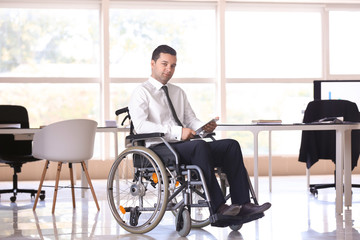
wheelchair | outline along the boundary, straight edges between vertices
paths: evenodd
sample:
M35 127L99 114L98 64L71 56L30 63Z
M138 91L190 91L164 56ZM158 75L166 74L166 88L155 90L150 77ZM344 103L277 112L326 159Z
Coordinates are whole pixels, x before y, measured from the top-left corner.
M171 211L175 218L175 227L179 235L183 237L187 236L192 228L201 228L209 225L221 227L229 227L236 231L240 229L244 223L261 218L265 215L262 213L245 217L219 215L212 212L210 205L209 191L204 180L202 171L198 166L180 164L177 153L165 139L163 133L135 134L128 108L126 107L115 111L116 115L126 114L121 124L122 126L128 118L130 125L130 134L125 138L127 147L117 158L111 168L107 182L107 193L108 203L112 213L117 222L122 228L131 233L147 233L156 227L162 219L166 211ZM164 143L164 147L157 153L143 145L147 139L159 139ZM225 175L219 167L216 171L226 201L230 198L230 194L226 194L228 185ZM250 196L254 203L258 204L249 176ZM207 138L214 140L213 134Z

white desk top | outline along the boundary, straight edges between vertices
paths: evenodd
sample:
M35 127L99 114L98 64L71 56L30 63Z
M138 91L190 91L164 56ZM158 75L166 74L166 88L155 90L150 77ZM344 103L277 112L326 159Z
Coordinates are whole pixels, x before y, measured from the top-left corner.
M337 130L341 130L360 129L360 123L348 123L336 124L322 123L320 124L218 124L216 131L250 131L255 132L259 131L284 130Z

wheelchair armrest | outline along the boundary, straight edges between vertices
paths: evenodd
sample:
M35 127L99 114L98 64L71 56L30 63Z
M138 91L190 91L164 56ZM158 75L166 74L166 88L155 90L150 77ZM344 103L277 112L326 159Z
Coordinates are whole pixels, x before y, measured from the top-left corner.
M153 138L163 137L166 134L162 133L149 133L145 134L141 134L131 135L126 136L126 139L132 141L136 141L148 139Z

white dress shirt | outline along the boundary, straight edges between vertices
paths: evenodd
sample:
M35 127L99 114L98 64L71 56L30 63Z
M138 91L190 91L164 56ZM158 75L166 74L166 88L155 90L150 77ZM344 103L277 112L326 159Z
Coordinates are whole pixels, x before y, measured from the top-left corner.
M165 134L165 139L170 142L181 141L182 127L178 126L171 112L165 93L161 88L163 85L158 81L150 77L147 81L143 83L134 90L129 103L129 112L134 125L135 132L139 134L144 133L160 132ZM196 130L205 124L197 118L190 105L187 99L185 92L179 87L170 83L167 84L170 97L177 115L184 127ZM151 141L147 142L147 146L159 143L162 141Z

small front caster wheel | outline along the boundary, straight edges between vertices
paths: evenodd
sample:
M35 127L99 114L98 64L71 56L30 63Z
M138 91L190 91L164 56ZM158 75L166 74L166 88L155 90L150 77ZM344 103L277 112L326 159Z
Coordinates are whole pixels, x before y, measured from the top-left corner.
M240 225L231 225L229 226L231 230L236 231L240 230L243 224L238 224Z
M190 214L188 209L184 208L182 211L178 211L176 218L175 225L176 223L176 230L181 237L186 237L189 233L191 229L191 221Z

